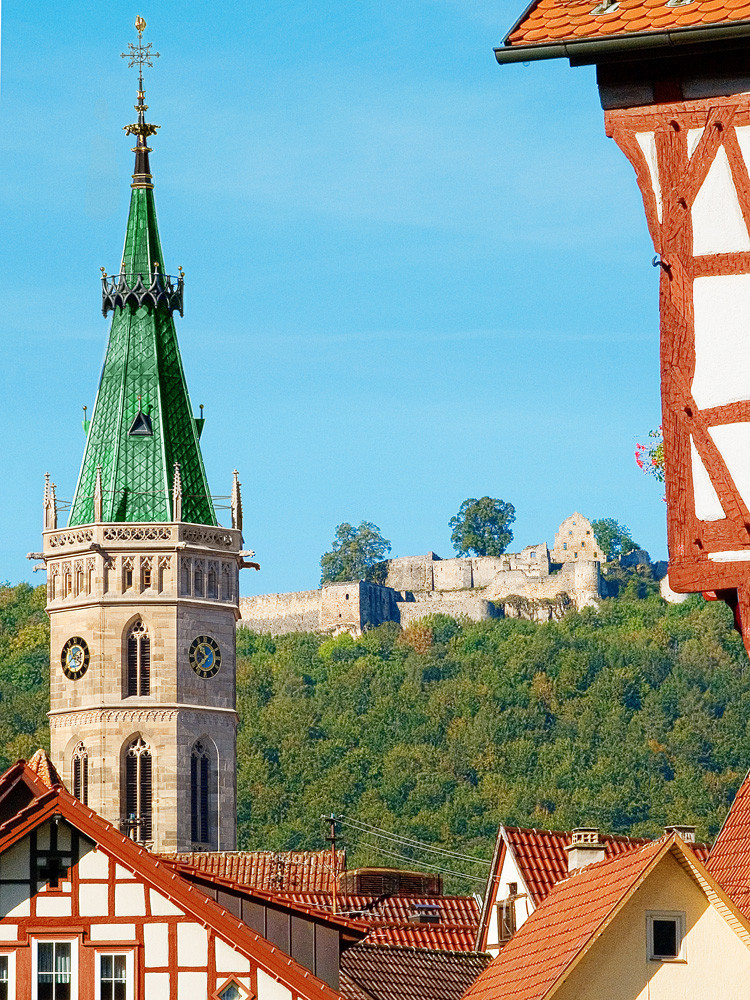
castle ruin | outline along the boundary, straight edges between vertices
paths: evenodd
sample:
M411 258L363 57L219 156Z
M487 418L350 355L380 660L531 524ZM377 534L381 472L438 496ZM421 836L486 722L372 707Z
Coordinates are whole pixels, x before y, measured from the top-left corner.
M519 553L442 559L434 553L386 560L373 568L372 579L327 584L316 590L240 598L240 624L257 632L280 634L301 631L318 631L334 635L346 631L358 636L364 630L390 621L406 625L436 612L477 621L506 616L546 620L560 618L568 609L596 605L603 594L600 565L604 557L595 540L590 522L577 512L565 520L555 536L555 546L551 553L546 543L527 546Z

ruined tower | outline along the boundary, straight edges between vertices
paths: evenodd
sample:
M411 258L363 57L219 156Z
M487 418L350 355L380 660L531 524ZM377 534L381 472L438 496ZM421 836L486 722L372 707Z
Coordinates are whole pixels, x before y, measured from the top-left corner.
M71 791L133 839L155 850L232 850L236 843L235 624L238 614L238 572L242 564L242 513L237 473L232 490L231 528L218 525L199 446L203 420L194 418L175 332L174 313L182 315L184 275L168 275L158 233L148 141L158 127L147 122L142 70L158 54L142 43L143 20L137 19L138 45L131 44L128 59L139 68L137 121L124 130L135 138L135 166L124 248L119 274L102 276L103 314L113 314L105 360L91 420L85 423L86 445L67 527L58 527L55 491L48 478L45 492L43 550L48 576L48 611L51 624L51 746L53 760Z

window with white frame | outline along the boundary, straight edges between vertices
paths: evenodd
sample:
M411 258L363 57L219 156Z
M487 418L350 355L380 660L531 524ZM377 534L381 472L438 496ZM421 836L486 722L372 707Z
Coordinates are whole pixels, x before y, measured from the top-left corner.
M684 936L685 928L685 912L660 912L654 911L647 913L647 931L648 953L649 960L656 961L665 961L686 960Z
M77 1000L77 950L72 940L62 941L40 940L34 942L32 965L32 1000Z
M15 996L14 968L15 954L0 954L0 1000L9 1000Z
M133 952L98 953L96 960L96 1000L133 1000L134 990Z

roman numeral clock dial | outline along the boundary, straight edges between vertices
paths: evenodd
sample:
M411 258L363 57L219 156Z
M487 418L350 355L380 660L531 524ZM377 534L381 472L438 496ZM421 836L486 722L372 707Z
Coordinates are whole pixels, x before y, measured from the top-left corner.
M190 646L189 655L189 661L192 668L197 675L203 678L213 677L218 671L221 665L221 652L218 643L211 636L203 635L195 638Z

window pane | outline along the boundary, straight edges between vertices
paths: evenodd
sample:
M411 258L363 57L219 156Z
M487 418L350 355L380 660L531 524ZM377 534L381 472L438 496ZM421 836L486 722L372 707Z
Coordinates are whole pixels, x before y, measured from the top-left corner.
M71 1000L71 984L69 979L64 983L58 983L55 987L54 1000Z
M7 980L2 980L0 983L0 1000L9 1000L9 995L8 993L9 985Z
M54 947L53 943L43 942L38 944L38 971L40 975L47 973L51 973L53 969L53 959Z
M113 972L114 978L122 981L126 981L126 956L121 954L113 956L114 961L113 966Z
M71 945L68 941L67 943L55 943L55 976L56 982L61 983L70 982L71 974Z
M127 986L125 980L118 980L113 985L112 1000L127 1000L126 993Z
M241 994L236 984L230 983L219 993L220 1000L240 1000Z
M660 957L676 957L678 952L677 945L677 922L672 919L663 919L665 920L654 919L653 924L653 947L654 955Z
M9 960L7 955L0 955L0 983L9 981L8 980Z
M50 977L43 981L40 975L38 981L37 994L38 1000L54 1000L53 991L53 985Z
M112 962L113 956L109 955L101 955L101 963L100 972L102 980L107 980L112 978Z

